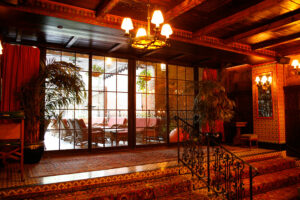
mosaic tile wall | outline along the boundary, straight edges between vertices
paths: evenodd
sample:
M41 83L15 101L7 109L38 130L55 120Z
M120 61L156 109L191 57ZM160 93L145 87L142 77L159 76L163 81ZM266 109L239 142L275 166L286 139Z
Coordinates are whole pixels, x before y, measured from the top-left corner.
M252 71L252 81L253 103L253 132L258 135L259 142L263 142L274 143L280 144L285 143L285 125L284 102L284 95L283 91L284 81L284 66L281 64L272 63L270 64L266 64L253 66ZM273 112L273 118L258 118L258 104L257 88L255 80L256 76L261 75L266 73L272 73L272 85L271 92L272 90Z

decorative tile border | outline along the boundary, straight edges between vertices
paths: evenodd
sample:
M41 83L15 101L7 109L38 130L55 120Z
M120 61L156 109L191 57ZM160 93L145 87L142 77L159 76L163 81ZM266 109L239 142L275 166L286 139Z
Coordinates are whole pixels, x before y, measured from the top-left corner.
M20 188L6 189L0 191L0 197L4 198L9 197L13 197L20 196L25 197L30 195L45 193L72 191L85 189L93 187L99 187L111 185L131 182L163 177L168 176L177 175L180 169L181 172L186 173L188 172L186 168L181 166L180 167L176 166L178 167L164 168L157 170L139 172L113 176L104 177L74 181L64 182L51 184L30 186Z

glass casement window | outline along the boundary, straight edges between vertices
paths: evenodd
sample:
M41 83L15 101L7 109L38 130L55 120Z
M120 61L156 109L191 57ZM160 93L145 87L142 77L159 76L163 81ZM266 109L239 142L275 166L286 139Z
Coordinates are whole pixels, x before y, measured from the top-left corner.
M139 145L159 143L165 143L167 140L167 125L166 88L166 71L162 69L159 63L137 61L136 68L136 134L136 144Z
M128 145L128 95L128 62L126 59L122 59L98 56L93 56L92 63L92 140L96 145L91 146L94 148L111 146L121 146ZM98 72L101 67L101 73Z
M70 105L66 108L61 107L57 108L56 113L61 113L61 119L52 119L45 136L45 142L46 150L84 149L88 149L88 143L91 143L92 148L97 148L126 145L128 140L128 129L127 125L128 113L128 61L124 59L96 56L92 57L91 77L89 75L89 54L82 54L47 50L47 62L52 60L69 62L74 64L80 68L80 73L85 84L84 90L89 94L89 79L91 78L91 110L88 109L88 94L81 105ZM89 134L88 123L89 125L89 112L91 112L91 123L92 127ZM46 92L50 90L55 88L47 88Z
M71 104L67 107L58 107L56 111L57 115L61 114L61 118L53 118L50 123L47 131L45 135L45 142L46 150L53 150L76 149L86 149L88 142L88 132L85 126L88 120L88 99L87 96L81 104ZM63 61L71 63L79 67L80 69L80 73L85 84L84 92L88 93L88 79L89 59L89 55L85 54L72 53L66 52L55 51L47 50L47 62L56 61ZM51 90L56 88L46 88L46 92Z
M90 149L124 146L128 146L128 136L135 137L136 143L131 146L139 145L160 144L167 143L170 132L176 128L176 123L173 116L178 115L192 124L194 94L193 81L194 73L193 68L174 65L167 65L165 66L160 63L136 61L136 76L128 74L128 60L126 59L58 51L51 50L47 50L47 61L53 60L69 62L74 64L80 68L80 74L85 85L83 89L87 95L81 104L77 105L70 105L67 107L58 107L55 111L57 115L61 114L61 118L52 118L45 135L45 142L46 150ZM128 106L133 104L129 102L128 89L135 87L128 85L129 80L135 80L136 85L135 98L135 124L130 123L132 119L128 119ZM46 87L46 93L56 88ZM132 133L127 132L132 129Z
M174 65L168 65L168 82L169 96L168 94L169 101L169 105L170 121L169 128L170 132L176 128L176 121L174 120L174 116L179 116L185 120L192 124L193 111L194 93L194 81L193 83L194 77L194 73L193 68L186 67Z

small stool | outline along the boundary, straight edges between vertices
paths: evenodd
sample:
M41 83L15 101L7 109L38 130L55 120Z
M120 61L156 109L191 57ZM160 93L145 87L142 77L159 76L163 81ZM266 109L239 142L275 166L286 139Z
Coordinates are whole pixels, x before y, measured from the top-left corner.
M251 149L252 143L252 141L256 141L256 146L258 149L258 136L255 134L242 134L240 138L241 143L243 141L248 142L249 140L249 146Z

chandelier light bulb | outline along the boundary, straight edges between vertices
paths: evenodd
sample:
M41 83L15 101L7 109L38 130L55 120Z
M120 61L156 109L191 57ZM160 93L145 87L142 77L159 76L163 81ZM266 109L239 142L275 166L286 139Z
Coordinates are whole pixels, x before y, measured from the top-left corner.
M267 77L264 75L261 80L262 84L265 84L267 81Z
M146 36L147 34L145 28L139 28L136 34L136 38Z
M161 23L162 24L164 21L164 19L161 11L159 10L155 10L152 17L151 23L156 24L157 29Z
M272 77L270 75L268 78L268 83L271 84L272 82Z
M133 29L133 24L131 18L124 18L122 22L121 29L125 30L125 33L128 34L129 34L129 31Z
M169 37L173 32L171 27L170 24L165 24L162 26L161 35L162 35L166 36L168 39Z
M258 75L255 80L258 85L260 83L260 79Z

